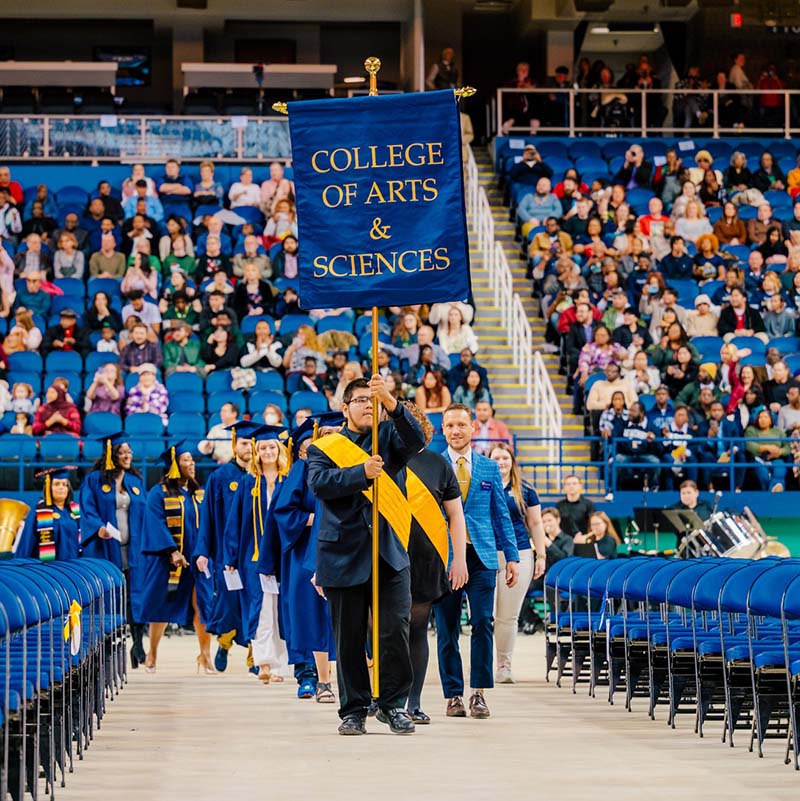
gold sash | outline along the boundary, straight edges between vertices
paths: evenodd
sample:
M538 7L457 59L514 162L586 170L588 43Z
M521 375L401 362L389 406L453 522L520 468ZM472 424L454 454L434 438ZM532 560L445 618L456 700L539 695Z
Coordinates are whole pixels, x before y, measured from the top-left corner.
M378 479L378 499L379 512L393 528L403 546L407 551L410 533L411 515L415 518L438 552L443 564L447 565L448 553L448 538L447 527L440 508L434 497L418 476L407 468L406 483L408 498L404 496L401 490L388 474L382 472ZM364 450L346 437L338 433L332 433L316 439L313 443L340 468L351 467L365 463L370 457ZM368 500L372 502L372 491L368 488L362 491Z

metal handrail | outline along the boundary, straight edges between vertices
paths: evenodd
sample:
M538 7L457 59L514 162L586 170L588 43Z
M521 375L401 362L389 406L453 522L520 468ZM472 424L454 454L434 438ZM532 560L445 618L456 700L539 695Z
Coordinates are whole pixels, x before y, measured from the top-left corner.
M792 98L800 98L800 90L750 89L701 89L697 90L668 88L660 89L619 88L613 87L583 89L546 87L525 89L513 88L498 88L491 102L488 118L493 122L494 126L490 134L532 134L530 126L512 126L504 131L503 97L515 94L542 96L558 95L565 96L565 124L561 126L538 126L534 133L543 134L561 134L573 137L578 134L603 135L610 133L619 134L628 134L645 137L655 134L662 135L706 135L716 138L726 135L742 135L741 127L725 127L719 125L719 97L733 95L750 98L762 95L781 96L783 117L780 125L758 126L748 120L745 131L755 135L775 135L789 139L800 133L800 125L792 122L792 105L800 111L800 99L792 102ZM682 125L662 126L648 126L646 99L647 95L676 96L704 96L712 99L708 125L688 129ZM636 99L639 113L639 125L611 128L598 125L594 126L579 125L579 102L582 97L617 92ZM666 120L672 113L672 102L665 104Z

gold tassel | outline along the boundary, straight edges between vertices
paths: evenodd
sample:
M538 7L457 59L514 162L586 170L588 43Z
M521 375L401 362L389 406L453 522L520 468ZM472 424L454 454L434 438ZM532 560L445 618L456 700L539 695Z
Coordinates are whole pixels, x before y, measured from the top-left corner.
M258 464L258 459L256 443L255 439L251 439L251 460L249 468L249 471L252 475L257 476L260 474L260 468Z
M251 562L257 562L259 558L259 523L262 537L264 532L263 514L261 506L261 474L259 473L256 477L254 488L252 492L252 506L253 518L254 540L254 553Z
M286 447L287 453L287 472L292 469L293 463L293 438L289 437L287 441Z
M47 506L52 506L53 502L52 500L51 487L51 474L46 474L44 482L44 488L45 502Z
M236 429L234 426L231 430L232 437L231 441L232 445L232 449L235 451L237 443L237 438Z
M175 447L170 447L171 457L171 464L167 476L168 479L180 479L181 476L176 457L175 451Z
M314 418L313 425L312 441L314 441L318 438L319 434L319 420Z
M112 447L111 440L107 438L106 442L105 457L104 471L113 471L115 468L112 456Z

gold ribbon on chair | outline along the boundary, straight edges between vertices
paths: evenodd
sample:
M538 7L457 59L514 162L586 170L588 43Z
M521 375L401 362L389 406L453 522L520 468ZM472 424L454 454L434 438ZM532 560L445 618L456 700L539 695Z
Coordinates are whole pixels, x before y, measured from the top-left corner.
M63 631L64 642L70 642L70 651L73 656L80 652L81 632L81 620L82 606L75 600L73 600L68 611Z
M391 526L407 551L410 534L411 512L408 501L392 478L384 472L377 477L379 501L377 510ZM315 440L314 444L340 468L352 467L363 464L371 457L365 451L346 437L338 433L331 433ZM372 503L372 490L368 488L362 491L365 497Z

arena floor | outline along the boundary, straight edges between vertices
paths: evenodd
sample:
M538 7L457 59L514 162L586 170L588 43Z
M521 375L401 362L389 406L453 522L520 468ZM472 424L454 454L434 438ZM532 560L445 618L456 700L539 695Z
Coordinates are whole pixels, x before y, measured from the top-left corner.
M128 801L139 798L151 801L227 801L231 799L379 799L469 799L585 801L589 798L656 801L679 798L795 800L800 792L800 775L783 763L783 742L767 741L764 760L747 752L745 733L738 733L739 744L733 751L719 742L719 723L709 724L706 740L692 734L693 717L680 716L676 732L667 728L663 708L656 723L646 717L645 699L636 699L634 712L558 688L543 681L543 636L519 637L516 669L518 684L499 687L486 696L494 717L486 721L446 720L434 664L423 701L434 722L411 737L390 736L387 728L372 719L367 738L337 737L335 707L297 700L293 682L265 687L244 671L244 649L234 652L226 675L194 676L195 639L174 636L162 644L158 674L131 671L129 685L111 705L91 748L57 797L66 801Z

